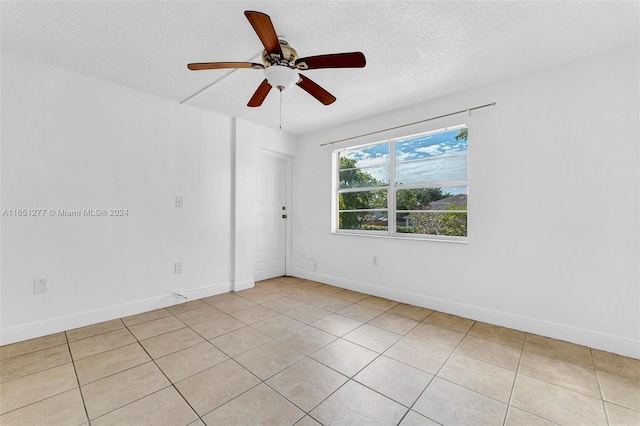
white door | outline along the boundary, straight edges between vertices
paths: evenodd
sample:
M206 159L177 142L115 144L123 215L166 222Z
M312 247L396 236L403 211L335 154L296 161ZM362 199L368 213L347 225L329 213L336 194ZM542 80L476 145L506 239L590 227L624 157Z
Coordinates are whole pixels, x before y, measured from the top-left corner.
M254 213L255 247L254 279L257 281L285 275L286 271L286 224L287 208L286 204L287 184L287 169L288 165L286 159L255 153L255 190Z

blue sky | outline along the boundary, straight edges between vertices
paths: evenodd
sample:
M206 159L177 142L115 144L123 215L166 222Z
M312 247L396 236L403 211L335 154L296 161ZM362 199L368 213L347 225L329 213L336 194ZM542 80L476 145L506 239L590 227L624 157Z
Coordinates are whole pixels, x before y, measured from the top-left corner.
M467 156L447 157L425 161L417 161L441 156L467 153L467 140L455 141L455 136L459 133L459 129L450 131L397 140L396 145L397 179L403 184L420 183L425 181L442 181L467 180L466 169ZM363 169L378 179L388 182L389 144L381 144L345 151L340 154L356 161L356 166Z

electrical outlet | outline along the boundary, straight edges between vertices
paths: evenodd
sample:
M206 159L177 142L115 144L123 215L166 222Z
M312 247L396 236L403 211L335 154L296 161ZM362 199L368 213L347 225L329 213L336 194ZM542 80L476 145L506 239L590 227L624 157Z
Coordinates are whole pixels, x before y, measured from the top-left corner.
M176 196L175 199L175 207L178 208L183 208L183 197L181 196Z
M372 262L373 266L378 266L378 256L373 256Z
M176 262L175 265L175 274L182 274L183 272L183 266L181 262Z
M34 282L34 294L39 294L46 293L47 291L47 280L45 279L35 279Z

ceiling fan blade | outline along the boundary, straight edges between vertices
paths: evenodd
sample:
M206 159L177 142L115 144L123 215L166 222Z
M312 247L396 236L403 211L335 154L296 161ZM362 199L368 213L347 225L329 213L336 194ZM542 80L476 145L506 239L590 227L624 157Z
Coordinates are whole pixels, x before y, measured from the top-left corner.
M254 29L265 48L267 53L274 53L283 56L283 53L275 29L269 16L263 13L254 11L245 11L244 13Z
M256 63L246 62L208 62L204 63L191 63L187 65L188 69L193 70L225 69L230 68L242 68L265 69L264 65Z
M329 105L336 101L335 95L334 96L317 84L308 78L299 73L300 79L296 84L304 90L310 94L319 101L325 105Z
M259 107L263 102L266 97L270 91L272 87L265 78L259 86L250 100L246 106L253 107Z
M366 60L364 54L360 52L352 52L346 53L320 55L297 59L295 63L295 67L302 70L308 69L331 68L363 68L366 64Z

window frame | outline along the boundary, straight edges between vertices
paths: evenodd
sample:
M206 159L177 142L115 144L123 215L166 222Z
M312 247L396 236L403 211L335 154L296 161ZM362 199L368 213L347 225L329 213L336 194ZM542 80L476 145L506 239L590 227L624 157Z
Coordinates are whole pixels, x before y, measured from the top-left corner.
M405 212L415 212L417 211L396 210L396 193L401 190L416 189L432 187L445 187L467 186L467 196L468 192L469 151L468 146L465 154L455 154L432 157L434 159L451 156L467 156L467 179L463 180L400 185L396 184L396 142L436 134L468 128L468 124L458 124L433 130L381 140L369 143L335 149L332 153L332 174L331 233L335 235L349 235L382 238L437 241L444 242L467 243L469 234L468 229L468 210L463 210L467 217L467 236L454 236L430 234L423 234L403 233L397 231L397 214ZM387 143L389 147L389 176L388 185L346 188L340 189L340 154L344 152ZM387 190L387 208L340 210L338 204L339 194L343 193L376 190ZM387 211L387 230L339 229L339 216L341 212L374 212L377 211ZM424 212L437 213L454 213L463 211L435 210L429 210ZM425 158L407 161L425 161Z

